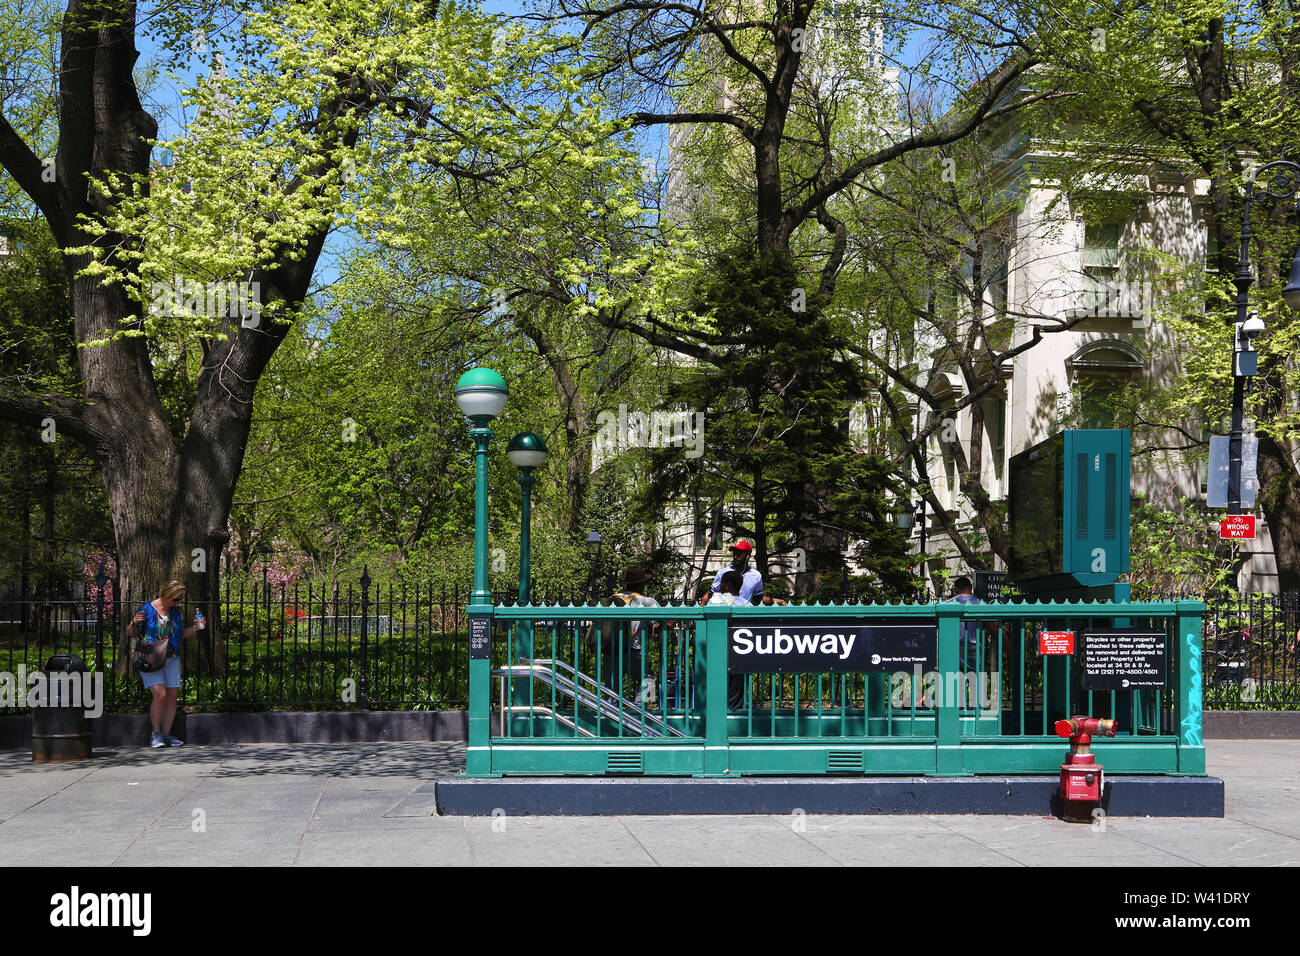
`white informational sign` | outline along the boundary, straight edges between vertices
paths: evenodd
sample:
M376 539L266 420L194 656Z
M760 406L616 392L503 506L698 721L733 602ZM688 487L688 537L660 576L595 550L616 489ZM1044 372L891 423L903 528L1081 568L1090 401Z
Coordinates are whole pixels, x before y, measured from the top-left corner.
M1210 451L1206 503L1208 508L1226 508L1228 504L1229 460L1229 436L1213 436L1210 440ZM1242 436L1241 507L1246 508L1254 507L1256 501L1258 440L1254 434Z

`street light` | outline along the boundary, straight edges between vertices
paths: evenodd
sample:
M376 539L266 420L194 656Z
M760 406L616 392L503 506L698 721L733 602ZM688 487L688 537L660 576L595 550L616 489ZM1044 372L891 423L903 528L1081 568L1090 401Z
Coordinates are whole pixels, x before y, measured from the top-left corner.
M526 432L515 435L507 445L507 456L520 472L518 480L521 487L520 577L519 584L519 600L521 604L529 603L530 585L530 560L531 490L534 482L533 469L543 466L547 460L548 450L542 438L534 433Z
M924 561L926 542L926 500L922 496L917 503L906 501L902 503L903 511L895 516L896 527L909 534L915 522L914 516L919 510L920 534L919 551L923 562Z
M264 599L269 603L268 559L274 553L272 548L263 541L255 547L255 553L260 556L260 560L263 565L264 591Z
M454 392L458 407L471 423L470 434L475 446L475 514L474 583L468 611L469 637L469 704L466 772L472 774L490 773L491 697L491 640L492 620L491 595L488 584L488 445L493 433L489 426L493 419L503 411L508 395L507 384L497 372L486 368L475 368L464 373L458 381Z
M594 582L600 560L602 545L602 538L598 531L592 530L586 540L586 554L589 565L589 573L585 590L584 599L589 601L591 588Z
M1272 180L1260 187L1266 197L1281 200L1294 199L1300 190L1300 164L1284 160L1269 163L1262 167L1246 186L1238 271L1234 279L1237 292L1233 363L1234 382L1232 424L1229 441L1228 513L1233 516L1241 513L1242 436L1244 419L1244 396L1247 380L1255 375L1257 370L1257 353L1252 342L1265 328L1258 316L1249 316L1249 290L1254 281L1251 271L1249 243L1251 237L1250 212L1260 180L1264 173L1273 171ZM1288 307L1300 312L1300 251L1292 263L1290 281L1282 292Z
M474 583L470 604L479 605L491 604L491 595L488 586L488 445L493 433L488 425L504 409L508 395L508 388L503 378L496 372L487 368L475 368L464 373L457 382L454 392L458 407L471 423L470 435L475 443L475 518Z

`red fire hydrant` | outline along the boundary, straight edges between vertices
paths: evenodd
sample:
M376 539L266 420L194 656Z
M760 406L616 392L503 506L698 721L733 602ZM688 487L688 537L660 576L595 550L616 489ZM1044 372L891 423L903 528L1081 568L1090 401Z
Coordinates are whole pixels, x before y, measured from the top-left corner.
M1055 731L1060 736L1069 738L1072 747L1066 761L1060 767L1059 793L1063 801L1065 820L1090 821L1092 811L1099 803L1103 794L1102 765L1095 762L1095 756L1089 749L1092 735L1115 736L1118 724L1114 719L1074 716L1056 722Z

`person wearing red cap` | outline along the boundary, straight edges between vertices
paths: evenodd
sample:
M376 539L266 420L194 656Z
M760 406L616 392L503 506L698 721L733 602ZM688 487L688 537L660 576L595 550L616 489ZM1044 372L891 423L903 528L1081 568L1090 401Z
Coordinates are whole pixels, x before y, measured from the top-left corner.
M711 587L712 592L721 592L723 575L729 570L735 570L743 576L739 596L753 605L761 603L763 591L763 583L761 575L757 569L748 568L749 560L752 554L752 545L747 541L742 540L731 546L732 561L730 567L719 570Z

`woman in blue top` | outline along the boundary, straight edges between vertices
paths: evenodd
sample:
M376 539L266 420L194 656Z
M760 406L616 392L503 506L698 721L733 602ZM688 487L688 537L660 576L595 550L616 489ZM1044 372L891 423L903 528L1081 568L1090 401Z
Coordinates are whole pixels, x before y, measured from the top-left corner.
M205 626L202 616L198 616L194 625L182 631L183 615L177 609L186 596L185 586L178 581L169 581L162 587L158 598L141 607L135 614L127 632L133 643L142 624L144 637L151 643L166 639L169 643L164 669L141 674L143 684L152 694L150 717L152 729L151 747L182 746L183 742L169 734L176 714L178 692L180 685L180 663L179 656L180 640L188 637Z

